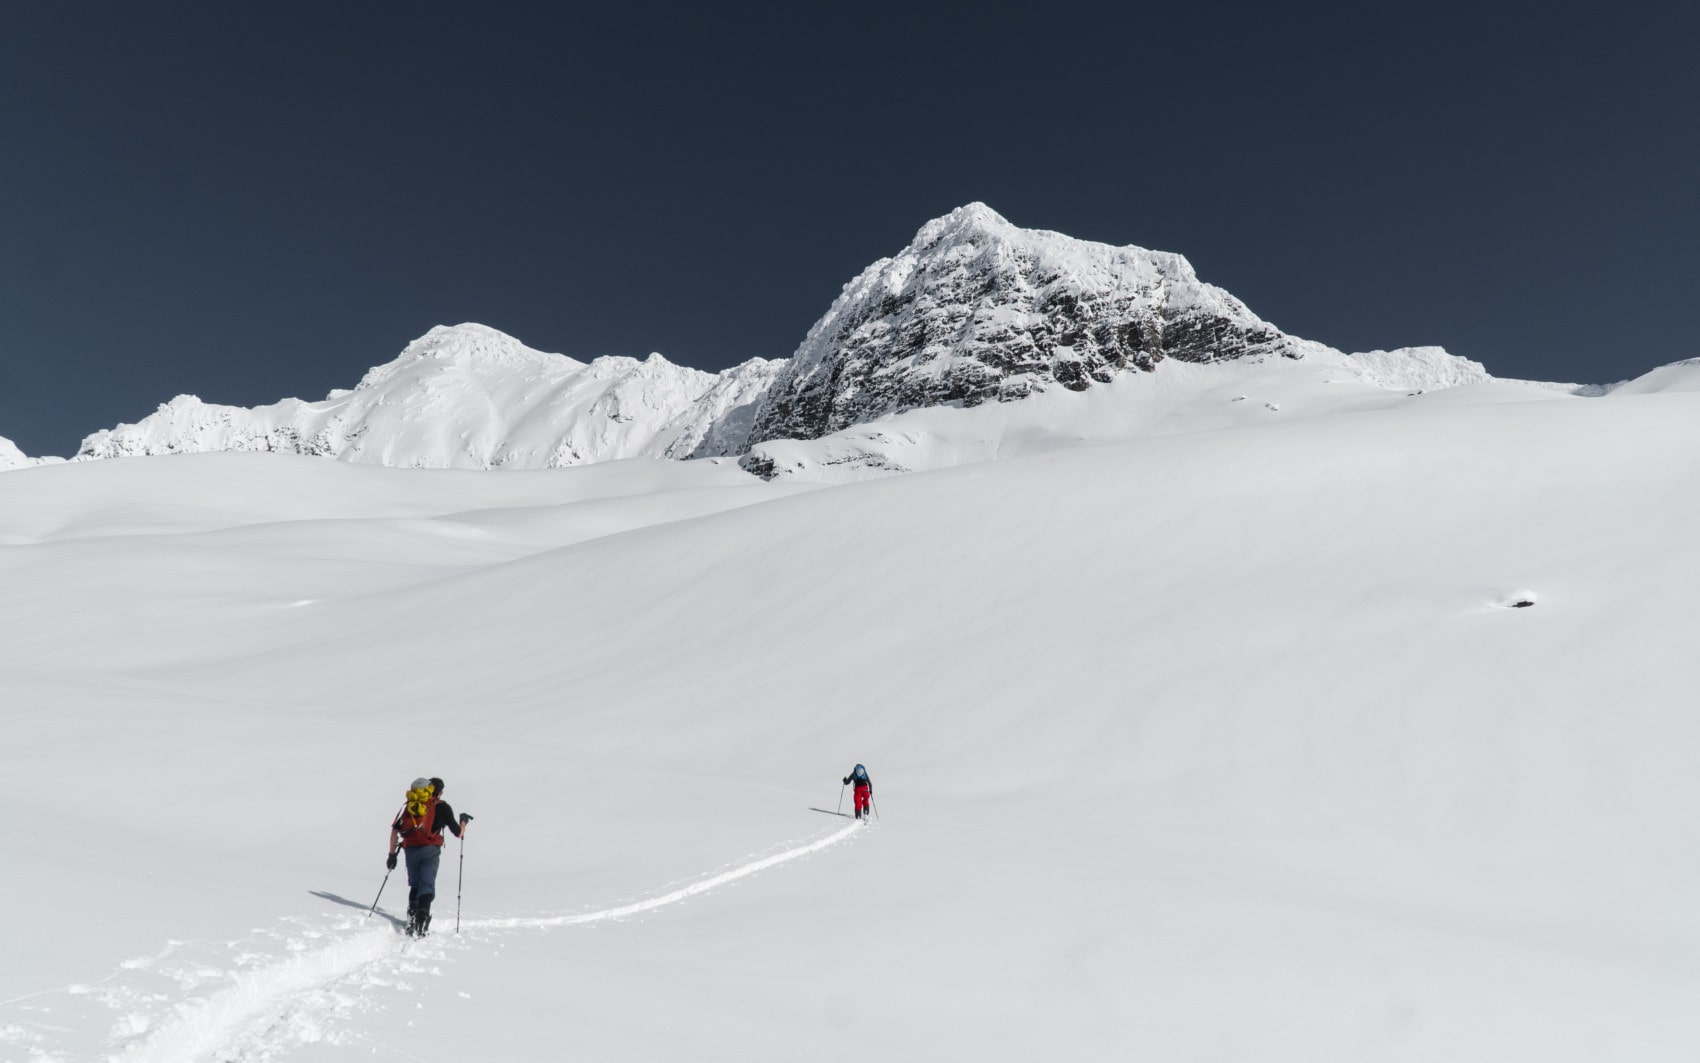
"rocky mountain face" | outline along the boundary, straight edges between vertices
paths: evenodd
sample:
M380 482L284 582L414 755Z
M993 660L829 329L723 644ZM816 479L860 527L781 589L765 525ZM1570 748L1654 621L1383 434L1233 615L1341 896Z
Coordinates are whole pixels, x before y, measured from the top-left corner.
M95 433L84 440L77 459L228 450L282 451L391 466L433 468L545 468L630 457L689 458L740 453L759 400L780 364L758 358L716 375L676 365L655 353L645 360L607 356L588 363L531 349L509 335L481 325L438 326L406 348L395 360L370 370L354 390L336 391L317 403L292 398L258 409L210 404L190 395L177 397L137 423Z
M905 251L874 263L852 282L808 334L759 409L750 443L779 438L811 439L887 414L920 407L1013 400L1057 387L1078 391L1128 372L1150 371L1166 359L1197 363L1264 355L1295 357L1323 347L1285 335L1226 292L1202 282L1181 255L1076 240L1058 233L1020 229L977 202L926 224Z

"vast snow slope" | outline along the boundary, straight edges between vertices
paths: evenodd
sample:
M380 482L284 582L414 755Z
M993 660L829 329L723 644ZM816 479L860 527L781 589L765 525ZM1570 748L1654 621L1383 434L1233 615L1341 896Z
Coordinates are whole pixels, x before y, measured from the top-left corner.
M730 462L632 461L540 472L402 471L271 454L219 454L27 468L0 478L0 764L8 815L0 1057L19 1060L774 1059L1692 1060L1700 1050L1700 873L1694 604L1700 595L1700 398L1678 366L1660 390L1587 399L1536 389L1457 388L1297 417L1237 412L1157 435L838 487L755 481ZM416 774L444 775L454 806L478 816L463 849L451 841L434 937L411 943L363 912L380 886L387 819ZM881 822L862 829L834 816L839 779L856 760L872 769ZM464 924L452 933L458 856L465 853Z
M140 421L86 437L76 457L83 459L227 451L277 451L412 468L548 468L632 457L690 458L739 453L748 434L756 405L779 365L759 358L715 375L677 365L654 353L645 361L607 356L588 363L531 349L510 336L479 324L435 327L390 362L371 369L354 390L336 391L318 403L292 399L253 409L205 403L195 396L181 395Z

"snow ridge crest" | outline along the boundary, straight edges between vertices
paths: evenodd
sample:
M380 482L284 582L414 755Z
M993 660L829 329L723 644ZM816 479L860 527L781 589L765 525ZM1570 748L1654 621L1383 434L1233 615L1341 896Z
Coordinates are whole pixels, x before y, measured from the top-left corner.
M646 360L609 356L588 363L530 348L504 333L480 324L434 327L392 361L368 371L355 389L333 391L319 403L292 399L253 408L206 403L194 396L178 396L141 421L89 435L79 449L76 460L207 451L282 451L367 463L420 468L543 468L630 457L686 458L724 455L743 440L738 425L747 427L754 401L770 382L777 364L757 358L716 375L673 364L655 353Z

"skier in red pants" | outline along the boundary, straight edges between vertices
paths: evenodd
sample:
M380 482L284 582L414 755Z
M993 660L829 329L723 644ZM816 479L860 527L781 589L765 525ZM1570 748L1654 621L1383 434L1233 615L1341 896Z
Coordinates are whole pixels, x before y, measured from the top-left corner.
M849 775L842 780L845 785L854 784L854 806L856 819L864 819L869 813L872 791L871 780L865 767L858 763Z

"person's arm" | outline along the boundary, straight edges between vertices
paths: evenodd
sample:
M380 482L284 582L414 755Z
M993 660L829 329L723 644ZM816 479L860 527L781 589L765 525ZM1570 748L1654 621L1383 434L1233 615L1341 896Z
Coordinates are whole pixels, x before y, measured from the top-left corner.
M439 800L436 806L435 818L432 832L437 833L447 830L457 837L463 836L463 826L458 822L451 806L445 801Z
M396 823L392 821L392 827L390 835L388 854L386 860L386 865L389 870L394 870L396 863L396 856L399 834Z

